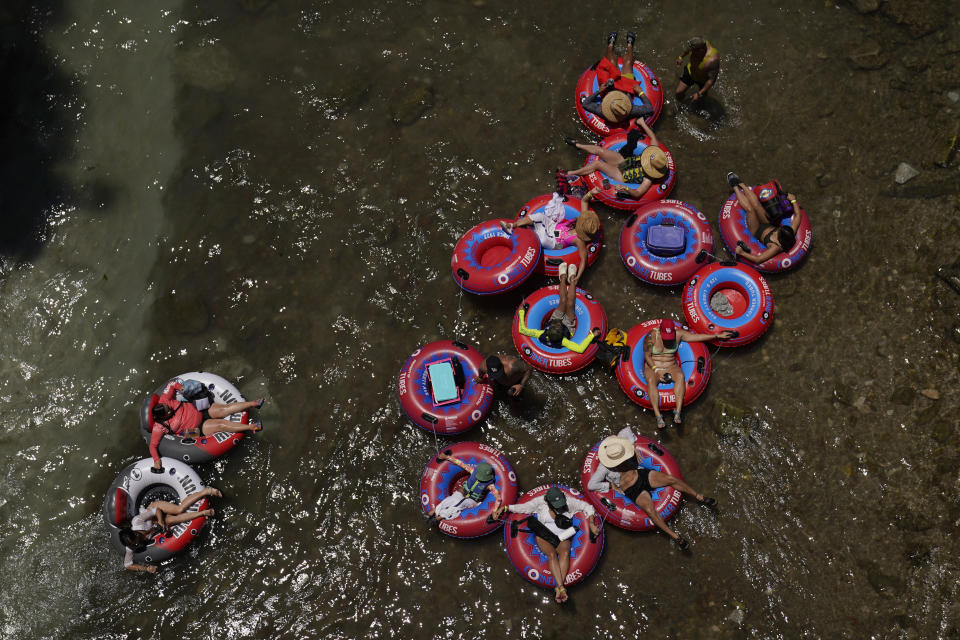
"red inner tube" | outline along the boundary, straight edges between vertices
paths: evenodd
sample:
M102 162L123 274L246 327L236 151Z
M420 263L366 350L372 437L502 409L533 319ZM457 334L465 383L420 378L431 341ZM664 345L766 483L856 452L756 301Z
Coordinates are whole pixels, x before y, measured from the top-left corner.
M600 516L613 525L632 531L647 531L657 527L643 510L623 494L611 487L607 492L602 493L590 491L587 487L591 476L601 466L597 455L599 442L588 452L581 469L582 488L587 498L596 508ZM679 465L673 456L654 440L638 434L634 445L641 450L641 466L668 474L683 479ZM650 492L657 513L667 522L676 512L683 495L673 487L661 487ZM611 510L600 498L605 498L617 508Z
M585 126L598 135L603 136L624 132L632 126L632 120L618 123L608 121L585 110L581 103L581 98L592 95L598 88L597 73L594 65L583 73L576 84L574 100L576 112ZM647 124L652 126L658 118L662 110L663 100L663 90L659 79L649 66L639 61L635 60L633 64L634 72L634 78L642 85L642 89L650 101L654 111L652 115L646 118ZM617 66L622 68L623 58L617 58Z
M596 194L595 198L606 205L619 210L635 210L647 203L665 198L672 192L677 180L676 164L671 153L661 142L658 146L667 155L668 169L666 175L661 179L653 183L640 198L616 198L617 193L614 187L618 184L625 184L633 188L637 187L639 183L625 183L619 182L597 170L583 177L584 182L588 188L602 188L600 192ZM606 149L619 150L626 142L627 137L626 133L617 133L604 138L599 144ZM650 143L649 137L643 137L637 144L633 156L640 156L642 152ZM595 160L597 156L587 155L584 166ZM603 189L603 182L607 177L611 188Z
M493 389L490 384L483 382L478 383L473 380L483 363L483 357L474 347L458 341L442 340L426 344L411 355L402 368L398 382L398 394L402 408L416 425L428 431L443 435L454 435L466 431L484 418L492 407ZM461 363L464 376L464 384L460 401L440 406L434 405L427 373L427 365L455 356Z
M500 224L509 220L488 220L473 227L458 241L451 258L452 275L459 286L467 292L483 295L501 293L521 285L534 271L539 263L541 251L539 239L533 231L525 228L515 230L509 234L501 229Z
M549 588L556 587L556 580L550 571L548 559L537 544L533 533L518 532L516 537L511 537L511 522L527 518L525 514L508 513L504 519L504 540L507 553L511 563L524 578L536 585ZM587 518L582 512L572 516L573 524L577 531L571 541L569 568L564 585L570 586L583 580L593 571L603 552L605 533L601 525L600 534L595 542L590 542ZM560 487L568 496L582 500L585 497L575 490L559 484L540 486L522 495L516 504L523 504L546 493L551 486ZM594 516L595 522L600 526L600 521ZM527 528L521 524L520 529Z
M773 323L774 305L773 297L767 282L756 270L741 264L733 265L718 263L712 263L701 268L685 285L682 296L683 310L686 322L695 333L717 333L724 330L734 330L739 334L732 339L710 341L715 345L727 347L741 346L753 342L762 336Z
M473 467L483 461L493 466L495 474L494 486L499 490L505 505L516 503L518 488L516 476L513 468L501 452L484 444L473 442L458 442L446 447L444 451ZM424 513L428 513L442 501L456 491L469 476L467 472L451 461L439 461L434 455L424 469L420 484L420 500ZM460 538L473 538L491 533L502 525L502 520L496 520L492 523L487 522L487 517L492 516L495 499L489 490L484 501L476 507L462 511L457 519L439 521L439 529L448 535Z

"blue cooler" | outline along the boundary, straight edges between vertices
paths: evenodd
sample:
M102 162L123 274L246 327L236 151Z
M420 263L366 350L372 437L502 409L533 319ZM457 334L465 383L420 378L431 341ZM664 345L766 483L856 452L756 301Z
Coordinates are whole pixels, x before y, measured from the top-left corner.
M680 254L684 252L686 241L685 234L682 228L672 224L660 224L652 226L648 229L645 243L648 250L655 255L662 257L672 257Z

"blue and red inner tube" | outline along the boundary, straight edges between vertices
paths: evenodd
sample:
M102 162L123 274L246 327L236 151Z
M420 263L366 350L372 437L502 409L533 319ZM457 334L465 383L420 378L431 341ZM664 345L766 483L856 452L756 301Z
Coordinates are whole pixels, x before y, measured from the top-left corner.
M464 432L482 420L491 409L493 400L493 388L489 383L473 381L484 361L483 356L471 346L458 341L441 340L426 344L411 355L403 366L398 380L398 395L402 408L414 424L428 431L443 435L454 435ZM456 357L462 369L462 379L458 383L461 393L458 401L438 406L434 402L427 370L428 365Z
M616 377L621 388L632 401L648 409L652 408L644 372L644 338L651 331L659 327L661 319L652 319L635 326L628 331L627 342L628 352L627 357L621 357L616 369ZM687 406L701 395L707 386L711 371L711 362L708 348L701 342L690 343L680 340L676 358L684 376L685 383L683 405ZM658 384L659 407L662 411L676 408L675 382Z
M536 585L552 589L558 585L550 570L548 558L539 547L533 533L519 532L515 538L511 536L511 521L525 519L527 515L507 512L504 518L504 541L509 560L522 577ZM571 538L570 563L564 586L571 586L583 580L594 570L603 552L605 533L601 522L594 516L596 525L601 530L596 542L590 542L590 532L586 516L579 512L572 515L572 521L577 533ZM542 495L552 486L558 486L570 498L585 499L579 492L563 485L555 484L540 486L522 495L516 504L522 504Z
M657 527L646 513L625 495L612 487L605 493L591 491L587 488L590 478L600 465L598 455L599 441L588 452L581 469L581 481L585 496L595 507L599 515L613 525L632 531L647 531ZM682 475L679 465L673 456L657 442L644 436L637 435L635 445L641 452L640 467L661 472L682 479ZM650 494L656 511L666 522L675 515L682 498L682 493L674 488L669 486L653 489Z
M628 218L621 231L619 245L621 259L628 270L639 279L651 284L667 286L682 284L700 267L695 260L701 251L712 253L714 249L713 232L704 215L693 206L677 200L668 200L645 203ZM648 246L648 239L654 232L665 227L675 227L679 236L682 232L682 249L670 255L658 255L657 248Z
M538 338L522 335L519 330L519 310L527 305L525 313L525 325L531 329L543 329L548 324L549 316L559 305L559 285L551 285L540 289L529 295L521 304L514 316L512 327L513 342L522 359L538 370L556 374L568 374L584 368L590 364L595 357L599 342L607 332L607 319L604 309L592 295L580 288L576 289L575 313L577 320L576 332L569 340L575 343L581 343L594 328L600 329L600 335L589 344L582 354L565 348L556 348L546 345Z
M518 495L517 477L512 466L501 452L484 444L473 442L458 442L445 447L444 451L473 467L482 462L488 463L493 467L495 475L494 485L501 494L503 506L515 503ZM424 513L428 513L442 501L457 491L470 474L450 460L440 461L434 455L425 468L420 481L420 499ZM458 518L439 521L439 529L448 535L459 538L474 538L489 534L502 525L502 520L487 521L488 516L493 516L495 500L492 492L488 491L483 502L473 508L463 510Z
M749 231L746 212L740 205L734 193L724 203L719 216L719 229L724 243L733 254L739 241L745 243L755 255L768 249ZM806 212L800 208L801 221L797 231L795 244L789 251L779 253L758 265L740 258L744 263L764 273L776 273L785 271L798 265L808 255L812 242L812 228ZM750 188L761 198L765 190L775 190L774 180L761 185ZM781 225L790 226L790 216L781 221Z
M500 227L501 220L488 220L472 228L456 244L451 260L452 275L457 284L467 292L482 295L502 293L520 285L532 274L539 264L541 251L540 242L533 230L522 228L506 234Z
M577 247L572 245L559 249L542 249L542 258L536 267L536 271L550 277L557 277L559 264L547 264L550 260L559 259L569 264L576 264L581 272L585 269L579 263ZM526 203L517 215L517 220L526 215L540 214L552 198L552 194L538 196ZM587 266L594 264L599 256L599 251L602 246L603 234L601 227L587 246ZM565 219L574 220L581 216L580 200L572 198L564 203Z
M627 183L619 181L599 171L595 171L583 177L584 182L588 188L603 188L595 197L599 201L613 208L621 210L636 210L648 202L659 200L667 197L673 189L677 180L676 164L670 151L661 143L659 147L666 155L668 164L667 173L662 179L654 182L640 198L622 197L618 198L614 185L624 185L630 188L638 188L641 183ZM605 138L599 143L603 148L618 151L626 144L627 133L617 133ZM645 136L637 144L633 155L638 158L650 143L649 138ZM596 160L598 156L589 154L584 165ZM603 179L608 179L610 188L604 189Z
M620 122L611 122L601 117L586 111L582 106L581 99L594 94L599 88L595 64L582 74L577 83L575 91L575 106L578 116L585 126L598 135L603 136L625 132L631 125L632 120ZM663 102L663 90L659 79L649 66L637 60L633 62L634 78L641 86L642 91L646 94L654 110L653 114L645 119L648 125L652 125L658 118L662 110ZM635 94L631 97L634 104L641 104L639 98ZM617 66L622 69L623 59L618 57Z
M732 330L738 333L733 339L711 341L715 345L729 347L739 346L751 343L761 337L773 323L774 305L773 297L767 282L756 270L741 264L712 263L700 269L685 285L682 296L683 312L687 323L696 333L716 333L726 330Z

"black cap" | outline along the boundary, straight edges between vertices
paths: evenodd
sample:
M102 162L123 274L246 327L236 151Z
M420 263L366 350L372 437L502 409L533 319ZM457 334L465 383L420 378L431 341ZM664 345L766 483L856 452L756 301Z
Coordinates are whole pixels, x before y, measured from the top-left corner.
M489 356L485 362L485 366L488 377L494 380L499 380L505 377L504 367L499 357L495 356Z

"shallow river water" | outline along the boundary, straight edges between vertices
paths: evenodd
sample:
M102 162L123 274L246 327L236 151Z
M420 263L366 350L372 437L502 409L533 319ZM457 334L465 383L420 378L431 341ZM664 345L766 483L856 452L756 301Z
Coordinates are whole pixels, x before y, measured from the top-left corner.
M607 4L604 10L563 3L240 0L38 3L21 0L0 7L3 157L0 167L0 460L0 637L9 638L494 638L602 638L641 635L676 638L960 638L960 398L960 212L956 144L960 106L958 4L925 0L764 3L643 2ZM553 169L583 162L562 138L588 138L572 107L575 80L602 52L607 31L638 32L637 52L672 94L682 42L701 33L721 50L721 77L703 108L678 110L670 99L654 129L677 161L679 180L672 196L700 208L715 227L731 169L753 184L776 177L800 198L812 220L814 249L800 269L769 278L776 305L774 327L754 346L716 352L708 391L688 408L683 428L656 435L652 416L629 402L610 373L598 366L563 378L535 373L520 402L499 394L489 419L460 438L497 446L514 463L522 490L552 481L578 486L580 462L590 445L627 424L669 447L692 485L720 501L715 512L685 504L672 522L693 544L686 555L661 536L607 528L607 546L599 566L562 607L513 571L499 533L473 541L457 541L425 527L417 495L421 469L435 451L434 437L410 424L397 401L396 380L405 358L424 342L457 336L488 352L511 352L510 319L521 298L544 283L542 276L493 300L462 294L450 276L449 255L459 235L484 218L513 215L526 200L553 189ZM148 453L136 429L141 399L164 379L198 367L233 379L247 397L267 396L264 432L198 473L225 494L199 543L152 575L128 573L106 539L100 513L105 491L119 470ZM612 325L625 328L654 317L681 318L680 289L654 288L631 277L616 255L616 237L625 215L600 206L608 244L580 283L604 304ZM920 172L902 185L894 178L901 162Z

